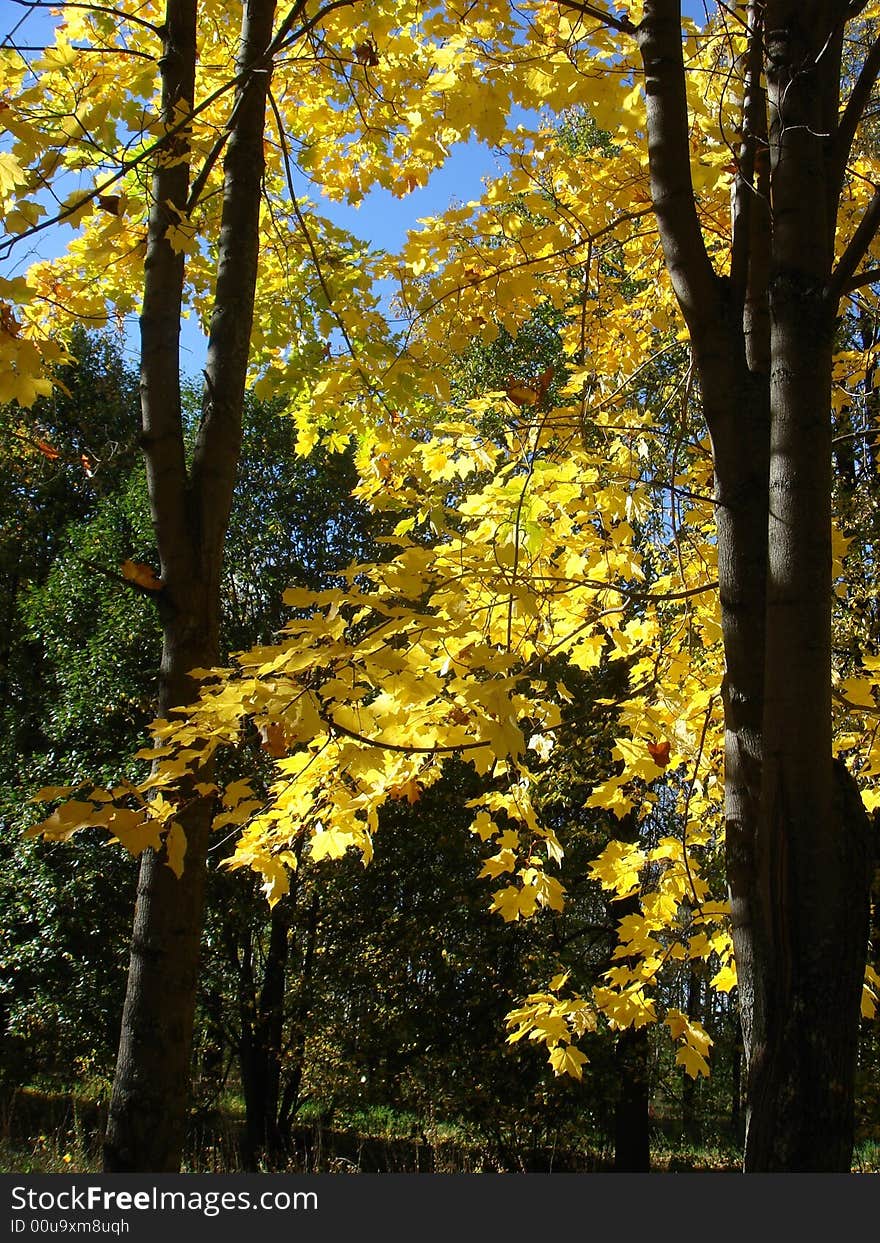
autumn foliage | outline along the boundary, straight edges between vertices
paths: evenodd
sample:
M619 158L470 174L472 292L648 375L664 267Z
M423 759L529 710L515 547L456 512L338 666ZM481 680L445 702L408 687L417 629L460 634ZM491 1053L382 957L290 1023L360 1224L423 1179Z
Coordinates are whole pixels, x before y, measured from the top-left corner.
M180 807L195 796L214 799L214 830L238 833L229 867L255 869L271 905L286 893L294 870L354 851L368 864L383 807L396 801L415 807L455 755L480 777L470 830L483 845L487 904L508 923L562 910L567 897L558 872L568 843L544 814L541 792L587 714L613 733L611 761L584 806L609 822L673 826L648 845L645 832L610 837L588 873L612 901L638 898L638 911L620 917L614 962L587 996L573 991L563 970L508 1015L509 1040L543 1043L555 1074L581 1077L585 1056L577 1041L602 1024L616 1031L662 1022L688 1075L709 1074L711 1037L698 1020L665 1003L661 982L697 961L717 990L737 984L726 889L718 863L724 836L724 676L713 455L688 336L668 274L649 182L643 67L635 38L642 4L441 4L366 2L295 6L279 15L265 129L262 234L248 377L256 395L276 398L298 431L298 453L356 451L357 497L383 521L385 558L348 567L342 587L316 592L294 586L284 595L290 618L272 643L235 654L224 668L196 670L198 701L154 723L142 781L39 791L49 814L33 831L56 841L97 826L134 855L153 848L178 876L188 863ZM31 451L51 460L54 450L27 421L36 398L50 391L74 322L108 323L139 309L152 168L190 162L189 200L172 212L166 241L185 261L187 311L209 326L223 153L232 119L237 31L222 5L199 4L196 92L172 122L158 116L156 69L163 6L146 2L126 20L104 11L70 7L38 60L2 50L0 189L8 257L53 225L68 229L65 251L0 281L0 400L15 405ZM743 175L739 144L750 30L738 7L721 6L708 23L682 19L693 201L711 263L725 272L732 262L731 199ZM864 547L855 528L833 531L834 607L855 619L834 659L834 748L857 777L867 811L880 807L879 655L864 593L850 594L850 549L860 576ZM322 215L320 198L359 204L377 186L403 198L425 184L455 144L472 138L502 152L501 170L478 198L416 222L399 254L379 254ZM537 307L551 315L560 361L475 386L464 381L468 353L528 334ZM879 161L869 134L853 145L838 209L839 255L876 202ZM841 332L834 360L834 418L866 395L878 345ZM208 765L222 755L243 757L255 734L272 776L240 774L226 784ZM875 56L880 5L863 5L851 30L852 54ZM852 305L875 311L873 239L851 284ZM131 559L120 575L159 598L164 575ZM876 1013L880 979L869 965L861 1013ZM585 696L584 679L601 673L620 693Z

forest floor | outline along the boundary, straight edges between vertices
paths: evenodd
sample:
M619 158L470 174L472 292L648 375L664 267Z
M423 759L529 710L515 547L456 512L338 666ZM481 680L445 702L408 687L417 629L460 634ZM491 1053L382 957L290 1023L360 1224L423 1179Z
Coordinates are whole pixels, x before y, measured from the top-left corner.
M488 1140L455 1126L420 1125L415 1119L382 1109L326 1125L319 1119L293 1129L291 1154L272 1166L273 1171L295 1173L379 1173L608 1172L613 1167L610 1147L594 1134L567 1146L518 1144L511 1137ZM0 1173L100 1173L101 1166L100 1140L106 1115L104 1104L76 1094L25 1088L0 1102ZM241 1171L240 1140L244 1125L240 1109L213 1110L192 1119L184 1173L232 1173ZM674 1124L655 1124L650 1164L653 1172L739 1172L740 1155L733 1139L688 1141ZM866 1139L857 1145L852 1167L853 1173L880 1173L880 1142Z

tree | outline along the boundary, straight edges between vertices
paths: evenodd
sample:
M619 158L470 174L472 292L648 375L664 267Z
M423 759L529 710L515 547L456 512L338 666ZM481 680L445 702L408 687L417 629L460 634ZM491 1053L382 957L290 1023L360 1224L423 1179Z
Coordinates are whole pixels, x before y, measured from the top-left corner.
M295 47L318 67L308 89L286 75L278 117L297 103L299 158L330 192L358 198L373 180L404 193L423 183L450 143L469 133L507 147L510 167L478 202L427 222L386 270L399 274L405 341L350 305L360 276L316 240L297 203L291 141L276 123L274 165L318 281L328 348L292 401L304 452L322 436L332 448L360 433L361 497L401 518L392 531L402 551L383 566L360 567L344 589L287 597L296 614L281 642L242 659L241 676L206 682L191 721L158 727L154 785L170 787L174 763L193 771L252 722L285 744L269 806L251 818L252 799L227 790L224 817L248 819L234 861L256 867L277 901L304 833L316 859L359 847L368 858L379 805L439 780L444 754L461 753L487 781L474 829L496 847L486 874L513 878L494 894L494 907L510 922L562 904L556 832L535 815L533 769L567 721L569 690L541 676L550 654L584 669L618 661L627 673L613 771L589 801L644 820L668 797L681 815L678 839L612 844L594 864L595 875L622 900L638 891L642 913L620 920L624 962L590 1000L560 996L561 983L520 1008L516 1035L546 1034L556 1070L580 1071L574 1037L604 1017L623 1028L657 1015L650 992L664 936L690 956L718 957L717 987L731 985L721 907L710 900L696 857L709 850L717 735L723 700L727 868L748 1073L747 1169L846 1169L852 1142L852 1078L867 934L868 844L864 806L833 749L831 598L843 570L831 542L831 418L835 322L842 296L873 297L871 254L880 208L868 190L875 164L856 139L880 66L873 5L832 0L756 2L698 31L672 0L627 5L622 16L594 3L539 4L527 17L491 0L468 9L333 5L307 21L298 9L273 46ZM448 356L476 337L516 331L541 299L562 315L566 375L525 374L437 419L448 392ZM192 250L191 270L204 284L206 261L193 236L181 162L189 112L176 119L166 99L166 152L154 196L153 251L180 273L169 243ZM527 109L583 107L598 137L566 148L553 133L506 124L512 102ZM691 373L668 378L660 409L645 402L647 357L672 351L682 317L690 346ZM843 714L852 722L876 708L870 643L843 682ZM665 1015L685 1064L701 1074L709 1037L677 1009ZM291 374L275 329L260 328L254 350L268 386ZM19 400L29 398L42 325L35 316L26 351L12 347ZM219 386L212 376L191 485L200 487ZM231 130L234 136L258 93L239 78ZM725 670L722 688L711 595L717 565ZM180 649L181 699L195 690L183 667L209 661ZM154 797L150 823L180 841ZM874 745L862 730L847 749L858 760ZM654 472L649 441L664 434L666 447ZM712 444L691 423L699 409ZM91 821L108 823L97 798ZM455 480L479 481L465 497Z
M274 2L248 4L244 11L234 109L214 159L225 149L219 248L201 422L190 462L186 461L180 383L179 334L184 291L185 253L172 227L186 216L191 193L197 201L214 161L207 161L202 182L191 187L191 150L186 127L195 99L197 6L193 0L170 0L161 28L138 16L136 23L161 39L159 135L148 201L147 241L143 257L143 300L140 317L142 438L160 573L153 581L164 636L158 709L164 714L192 698L191 668L216 662L219 654L220 582L224 538L235 480L259 248L263 124L270 68ZM188 1081L210 805L195 781L166 852L178 858L188 852L191 867L168 869L158 850L147 850L142 859L127 992L105 1153L108 1170L178 1168ZM114 218L122 216L121 200L102 197L101 208ZM84 125L87 145L100 149L101 141ZM100 36L101 12L88 33ZM94 111L88 124L102 124ZM38 215L35 207L24 227Z
M745 1163L747 1169L848 1169L851 1157L853 1076L868 915L868 819L847 775L832 763L831 664L831 384L834 323L839 304L876 234L877 206L871 205L835 264L836 219L853 137L880 64L880 46L874 44L842 117L839 110L842 48L846 25L864 5L753 3L748 8L742 122L732 214L731 259L726 281L709 260L694 203L678 4L648 2L636 36L644 68L652 196L669 275L688 327L714 452L718 512L719 580L725 641L726 809L728 873L749 1084Z

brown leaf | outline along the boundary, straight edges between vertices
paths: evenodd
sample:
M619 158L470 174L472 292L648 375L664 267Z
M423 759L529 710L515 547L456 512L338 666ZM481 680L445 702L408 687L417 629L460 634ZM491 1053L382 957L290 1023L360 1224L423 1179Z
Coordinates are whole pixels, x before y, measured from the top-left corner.
M354 50L358 62L366 66L373 67L379 65L379 56L375 45L371 39L368 39L356 46Z
M671 743L667 740L657 743L648 743L647 747L649 754L654 762L658 767L665 768L670 762Z
M12 338L17 338L21 332L21 327L14 314L12 307L4 301L0 301L0 332Z
M54 461L60 459L60 452L53 446L45 440L41 439L37 442L37 449L50 461Z
M278 722L270 722L261 726L259 730L262 749L273 758L281 758L287 755L288 747L285 730L282 724Z
M534 405L539 400L539 392L527 382L518 380L510 380L505 388L506 396L518 406Z
M120 213L120 204L121 200L119 195L99 195L97 198L97 205L103 210L117 217Z
M550 364L538 378L535 385L538 397L538 400L542 400L546 393L554 376L554 368Z

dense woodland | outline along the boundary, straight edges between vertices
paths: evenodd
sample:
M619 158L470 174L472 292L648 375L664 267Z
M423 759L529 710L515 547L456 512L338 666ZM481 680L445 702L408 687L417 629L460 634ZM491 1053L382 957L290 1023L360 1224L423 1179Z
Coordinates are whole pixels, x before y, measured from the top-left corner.
M0 1164L6 1170L207 1171L880 1171L879 619L877 601L880 154L877 147L880 5L831 0L707 6L697 21L677 3L419 3L148 0L116 7L69 5L39 47L26 39L32 4L2 46L0 354L0 1033ZM321 214L320 196L356 204L378 186L404 200L471 137L495 149L500 170L479 199L417 221L399 255L378 252ZM196 376L182 367L181 324L192 314L207 333L207 355Z

